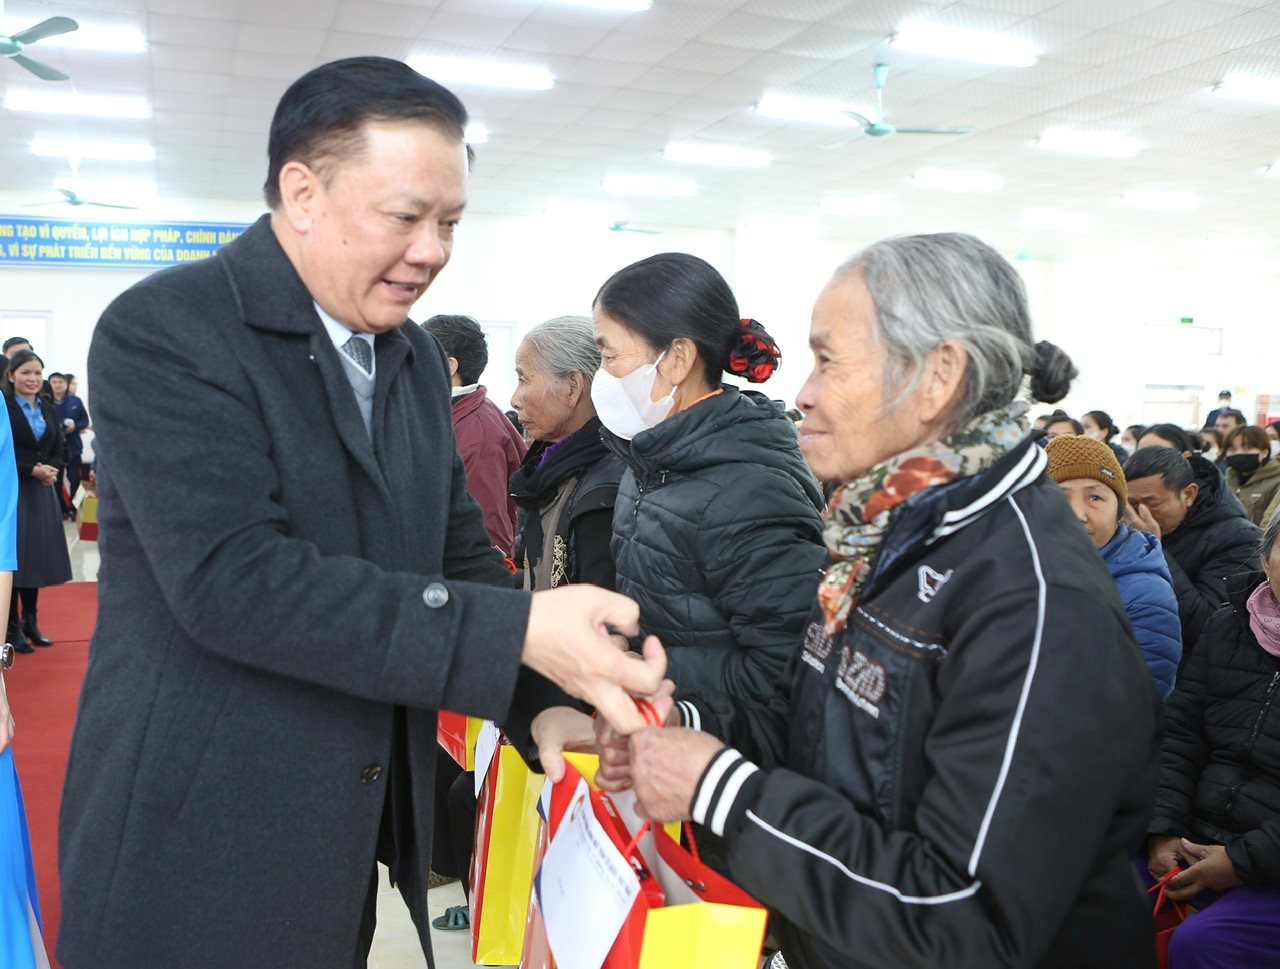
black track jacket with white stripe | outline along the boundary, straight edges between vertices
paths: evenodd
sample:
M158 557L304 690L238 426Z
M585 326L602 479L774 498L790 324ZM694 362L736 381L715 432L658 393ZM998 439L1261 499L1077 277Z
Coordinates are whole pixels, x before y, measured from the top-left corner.
M914 495L887 536L874 574L845 631L827 638L817 610L775 699L767 708L720 696L694 696L679 704L684 722L715 734L731 745L707 767L694 798L693 818L726 838L731 876L773 910L784 955L793 969L838 969L919 967L1144 969L1155 966L1151 908L1137 881L1132 859L1142 848L1156 788L1160 705L1111 578L1056 485L1044 475L1044 451L1028 440L987 473Z

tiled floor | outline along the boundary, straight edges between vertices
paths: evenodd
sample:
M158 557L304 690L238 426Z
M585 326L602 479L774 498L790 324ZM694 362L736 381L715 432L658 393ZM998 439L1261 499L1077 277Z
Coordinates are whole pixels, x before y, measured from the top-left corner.
M369 962L369 969L425 969L426 963L413 923L398 891L387 883L386 869L379 865L381 876L378 901L378 923ZM437 969L471 969L469 932L440 932L432 929L432 943ZM79 581L96 581L98 572L99 556L97 542L80 542L77 526L68 522L66 529L74 580ZM432 918L443 913L448 906L463 904L464 898L459 882L433 889L429 895L429 910Z

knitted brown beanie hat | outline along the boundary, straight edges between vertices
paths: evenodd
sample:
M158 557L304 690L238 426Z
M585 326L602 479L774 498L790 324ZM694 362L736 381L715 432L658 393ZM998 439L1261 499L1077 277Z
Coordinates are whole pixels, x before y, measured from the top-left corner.
M1083 478L1098 480L1113 490L1119 501L1122 510L1127 503L1127 483L1122 469L1114 453L1107 444L1087 436L1063 435L1050 440L1046 448L1049 460L1048 474L1057 482Z

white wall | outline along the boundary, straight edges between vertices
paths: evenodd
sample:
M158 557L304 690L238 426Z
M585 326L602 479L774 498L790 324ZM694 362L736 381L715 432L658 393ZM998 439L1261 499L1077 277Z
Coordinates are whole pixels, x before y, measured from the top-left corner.
M1074 357L1082 375L1064 406L1075 414L1094 408L1108 410L1119 424L1179 416L1177 405L1152 405L1148 384L1195 384L1206 411L1222 386L1237 390L1237 404L1251 414L1254 395L1271 392L1280 402L1280 369L1274 363L1280 342L1280 273L1277 268L1229 251L1153 253L1121 249L1106 252L1094 246L1073 259L1014 261L1026 281L1038 335L1058 343ZM507 217L471 213L463 221L451 265L413 311L416 320L438 313L464 313L485 321L514 323L517 340L531 325L558 314L587 313L597 288L616 269L654 252L680 250L698 254L720 269L734 286L742 313L762 321L778 340L784 355L780 373L760 390L791 402L808 372L807 328L814 299L834 268L873 237L803 217L759 217L743 221L732 231L666 228L659 234L609 231L601 219ZM84 374L89 339L99 313L114 296L145 275L134 271L0 268L0 310L48 310L51 320L42 354L50 368ZM166 203L136 214L140 219L250 222L262 211L258 205L196 200ZM506 406L514 386L510 360L493 358L483 378L497 403ZM1221 356L1207 354L1202 327L1223 329ZM0 211L20 213L23 200L0 195ZM1180 333L1178 318L1194 316L1196 326ZM68 217L59 209L43 209L42 215ZM82 380L81 392L91 399L92 389Z

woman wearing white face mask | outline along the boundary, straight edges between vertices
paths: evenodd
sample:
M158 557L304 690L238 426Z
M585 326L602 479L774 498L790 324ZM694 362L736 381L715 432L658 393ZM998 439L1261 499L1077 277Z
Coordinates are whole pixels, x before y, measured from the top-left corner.
M739 697L761 699L771 694L804 623L824 560L819 486L800 455L795 433L782 411L764 397L721 384L724 371L757 383L771 376L780 355L761 324L741 318L729 285L710 264L686 253L657 255L620 270L602 286L592 310L603 363L590 391L607 442L627 463L615 506L612 547L617 571L617 589L640 603L643 632L659 636L669 652L669 675L680 691L709 689Z

